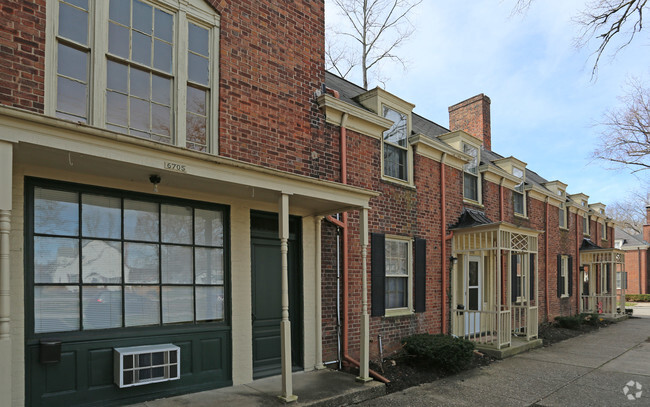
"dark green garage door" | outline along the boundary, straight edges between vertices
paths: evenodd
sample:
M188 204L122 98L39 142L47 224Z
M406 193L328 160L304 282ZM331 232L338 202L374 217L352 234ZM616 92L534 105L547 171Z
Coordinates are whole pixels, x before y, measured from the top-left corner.
M25 250L26 256L26 390L27 406L121 405L142 400L231 385L231 340L229 287L228 208L216 205L43 180L27 179L26 186ZM114 383L113 348L172 343L180 348L180 379L119 389ZM60 360L49 363L41 360L42 342L61 342Z

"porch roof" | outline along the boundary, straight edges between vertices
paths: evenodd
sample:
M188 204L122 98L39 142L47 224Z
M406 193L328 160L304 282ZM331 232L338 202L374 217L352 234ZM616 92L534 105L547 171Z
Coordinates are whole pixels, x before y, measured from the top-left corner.
M589 239L584 238L580 248L580 264L586 264L607 263L624 265L625 262L624 251L616 248L604 248L597 245Z
M520 226L504 221L493 222L481 211L473 209L465 208L461 214L457 222L448 229L451 230L456 234L461 234L478 232L503 230L533 236L537 236L544 232L534 229Z

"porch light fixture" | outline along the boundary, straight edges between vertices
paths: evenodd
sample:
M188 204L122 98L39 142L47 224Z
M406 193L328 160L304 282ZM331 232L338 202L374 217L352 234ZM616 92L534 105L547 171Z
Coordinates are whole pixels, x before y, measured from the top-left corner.
M449 257L449 259L450 263L454 264L457 263L458 259L459 258L455 257L453 255Z
M154 188L154 192L158 193L157 185L161 182L161 178L160 176L156 174L153 174L149 176L149 181L153 184Z

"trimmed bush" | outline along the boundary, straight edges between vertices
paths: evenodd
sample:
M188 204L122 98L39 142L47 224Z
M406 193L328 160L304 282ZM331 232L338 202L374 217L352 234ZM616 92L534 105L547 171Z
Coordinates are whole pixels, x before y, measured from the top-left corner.
M631 302L650 302L650 294L626 294L626 301Z
M602 316L596 313L594 314L582 314L580 315L581 321L583 324L593 326L600 326L603 320Z
M450 373L455 373L464 369L473 357L474 343L466 339L440 334L435 335L427 334L417 334L403 339L402 342L407 353L443 370Z
M578 330L582 322L582 317L575 315L577 316L561 316L555 317L555 321L560 327L569 329Z

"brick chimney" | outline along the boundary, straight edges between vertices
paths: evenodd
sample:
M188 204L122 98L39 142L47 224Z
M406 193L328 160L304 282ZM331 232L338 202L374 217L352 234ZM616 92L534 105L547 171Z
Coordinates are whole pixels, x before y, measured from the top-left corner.
M490 98L483 94L480 94L449 107L449 126L451 131L461 130L482 140L485 149L491 150Z

